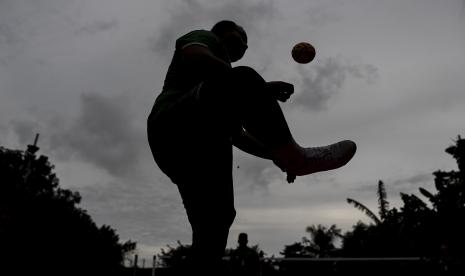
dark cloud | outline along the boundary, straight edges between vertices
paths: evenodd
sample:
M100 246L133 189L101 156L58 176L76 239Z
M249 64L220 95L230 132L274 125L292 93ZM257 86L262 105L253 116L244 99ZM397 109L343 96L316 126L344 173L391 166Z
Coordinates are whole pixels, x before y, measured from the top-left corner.
M145 142L144 137L145 132L138 128L134 121L134 117L131 111L131 101L128 95L108 97L93 93L81 94L81 109L80 113L75 121L60 128L54 127L51 139L51 147L62 156L74 156L91 163L106 170L113 175L120 176L126 176L129 174L134 173L137 167L141 150L141 145Z
M181 35L193 29L203 28L208 29L212 27L215 22L225 19L232 20L243 26L248 33L253 32L258 36L260 30L267 27L271 21L272 17L278 12L272 1L249 1L245 0L231 1L219 1L215 3L204 4L197 0L181 0L173 9L168 21L158 30L156 35L150 39L151 49L159 53L166 54L171 52L176 38Z
M465 0L462 0L461 14L461 18L464 19L465 17Z
M78 29L75 33L78 35L84 35L86 34L90 35L94 35L101 32L107 31L118 28L119 26L119 22L115 19L111 20L107 20L109 21L102 20L96 21L85 25Z
M395 180L392 184L392 185L397 186L405 186L403 187L415 186L415 187L423 184L432 182L434 178L432 174L430 173L422 173L420 174L414 175L410 177L402 179Z
M348 78L355 78L364 80L370 83L376 79L377 75L377 69L375 66L367 64L355 64L340 58L331 57L325 59L318 63L307 69L301 66L298 67L298 71L301 77L302 85L301 93L295 95L293 102L296 105L312 111L319 111L325 108L327 103L331 97L335 96L343 88L344 84Z

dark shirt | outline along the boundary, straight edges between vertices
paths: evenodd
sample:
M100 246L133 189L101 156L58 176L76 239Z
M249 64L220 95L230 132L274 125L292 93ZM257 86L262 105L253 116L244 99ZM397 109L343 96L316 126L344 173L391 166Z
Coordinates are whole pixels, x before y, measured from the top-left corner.
M231 263L233 275L242 276L256 276L260 274L260 263L259 254L253 249L249 247L239 247L233 251L231 255Z
M158 96L153 107L151 117L155 118L159 113L171 108L178 102L192 89L198 85L204 80L192 73L192 69L186 70L182 61L181 50L190 45L199 45L207 47L213 55L230 64L229 58L223 45L217 36L210 31L204 30L195 30L184 35L177 39L174 54L166 75L162 91Z

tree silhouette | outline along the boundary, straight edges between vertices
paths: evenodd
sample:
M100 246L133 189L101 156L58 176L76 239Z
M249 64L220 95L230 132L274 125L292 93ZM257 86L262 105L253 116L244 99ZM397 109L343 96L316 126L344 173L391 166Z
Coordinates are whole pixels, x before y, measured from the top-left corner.
M160 260L160 265L163 267L177 268L184 267L188 264L189 259L191 250L191 246L183 244L179 241L177 241L177 246L173 247L168 244L166 250L162 248L161 253L157 255L157 259Z
M301 242L298 242L290 245L286 245L284 250L280 254L287 258L302 257L310 257L314 258L327 257L333 257L338 255L338 248L336 248L335 243L338 238L342 238L341 231L336 225L332 225L328 228L323 225L320 224L316 225L307 226L306 231L310 236L311 238L303 237Z
M433 194L425 189L420 189L420 193L430 201L432 208L427 210L432 213L429 218L430 220L428 225L432 225L430 230L436 232L435 246L442 256L465 258L465 254L464 250L465 246L465 150L465 141L459 135L454 145L448 147L445 151L455 159L459 170L457 171L437 171L432 174L435 176L434 182L437 193Z
M279 253L286 258L295 258L308 257L312 257L311 253L309 252L304 244L304 242L300 241L302 242L296 242L292 244L288 245L285 245L285 248Z
M381 221L385 220L388 214L389 210L389 203L387 200L387 195L384 183L381 181L379 181L378 184L378 190L377 188L378 196L378 203L379 213Z
M342 245L342 256L347 257L372 257L376 255L376 251L377 249L374 242L372 242L376 235L375 226L366 224L360 221L359 221L352 227L352 231L349 231L344 234Z
M399 256L397 250L399 242L401 217L399 211L395 208L390 209L384 182L380 180L378 183L377 193L378 197L378 216L367 207L354 199L348 198L347 202L363 212L375 223L368 225L361 222L357 223L353 228L353 232L346 233L343 242L343 250L344 254L352 256Z
M307 227L306 232L310 234L310 240L304 237L304 241L307 246L307 250L312 253L313 256L318 258L321 257L332 257L336 255L337 249L335 245L336 240L341 237L341 230L334 225L332 225L328 228L320 224L316 226L314 225Z
M398 211L396 208L389 209L383 182L378 183L379 218L365 206L357 201L349 198L348 202L365 213L375 224L366 225L360 222L353 227L352 231L346 233L343 242L343 254L353 256L415 256L434 257L459 260L464 260L465 236L465 188L464 180L465 141L459 135L454 144L444 150L457 161L459 171L437 171L433 173L436 193L431 192L420 186L419 191L424 199L412 194L399 193L403 204ZM425 198L429 203L425 202Z
M79 193L60 188L58 179L53 172L54 167L45 156L36 157L34 152L39 149L35 146L29 146L28 151L12 150L0 147L0 175L2 179L0 187L0 271L8 271L13 274L0 274L5 275L27 275L31 273L43 275L118 275L124 255L135 248L135 243L129 241L123 244L119 243L119 237L110 226L104 225L98 228L86 211L77 206L81 200Z

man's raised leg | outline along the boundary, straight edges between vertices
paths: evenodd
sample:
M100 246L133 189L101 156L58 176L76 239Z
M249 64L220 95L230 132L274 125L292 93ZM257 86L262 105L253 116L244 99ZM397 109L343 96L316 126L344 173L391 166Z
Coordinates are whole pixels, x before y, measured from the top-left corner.
M282 169L288 173L301 176L317 172L335 169L343 166L349 162L356 152L356 144L348 139L330 145L319 147L301 147L294 139L290 131L286 120L279 104L266 89L266 82L256 71L248 67L240 66L232 69L229 75L205 83L205 88L199 98L204 102L205 109L212 116L216 116L218 121L217 126L223 126L227 129L233 126L245 128L248 132L269 149L273 161Z

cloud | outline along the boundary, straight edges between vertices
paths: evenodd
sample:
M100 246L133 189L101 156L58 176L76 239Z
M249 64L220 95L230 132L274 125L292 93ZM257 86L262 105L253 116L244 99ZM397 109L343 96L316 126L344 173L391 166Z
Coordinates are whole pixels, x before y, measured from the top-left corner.
M34 47L46 40L50 39L57 33L62 33L67 31L74 21L74 17L78 12L80 5L73 6L77 1L44 0L42 1L19 0L2 0L0 3L0 64L5 65L19 55L26 51L28 46L34 45Z
M14 44L17 40L18 42L19 38L13 31L9 23L7 22L0 22L0 46L5 44L9 45L10 44Z
M382 180L385 186L386 191L388 195L388 200L400 200L399 194L402 193L408 193L406 194L416 193L420 187L430 189L434 186L434 176L430 173L420 173L409 176L392 179ZM377 196L376 193L378 186L378 181L376 180L369 184L364 184L352 189L360 194L363 193L368 193Z
M21 25L22 19L17 17L12 17L12 10L14 6L12 2L6 1L0 1L0 65L4 65L12 58L16 55L19 49L17 49L17 45L24 40L18 27L18 25Z
M375 66L368 64L359 64L353 63L338 57L329 57L316 64L309 69L300 66L297 68L301 78L302 86L302 92L294 96L293 104L311 111L320 111L326 108L329 100L340 92L348 78L355 78L364 80L369 83L373 82L377 77L377 69Z
M155 36L150 39L151 49L158 53L164 54L171 53L176 38L184 33L194 29L203 28L209 29L218 21L225 19L232 20L244 27L247 32L254 32L258 35L262 29L267 27L271 21L272 16L276 14L277 10L272 1L249 1L245 0L231 1L219 1L216 3L204 3L198 0L183 0L176 3L176 7L173 9L168 21L162 26Z
M28 20L27 13L28 10L23 3L16 4L15 1L10 1L6 0L4 1L0 1L0 46L5 45L13 45L21 41L26 30L24 28L25 22L29 21Z
M154 245L162 246L172 242L176 239L181 239L189 242L191 233L181 199L174 184L165 184L161 185L153 183L141 182L129 182L120 179L103 184L99 184L82 187L79 191L82 197L82 207L89 211L93 218L101 224L106 224L113 226L124 241L130 239L137 242L139 251L144 248L139 245ZM140 252L145 254L148 252Z
M108 1L93 1L69 0L65 1L59 0L43 0L39 1L29 0L2 0L0 3L0 65L7 65L16 58L24 53L33 52L47 44L48 45L65 43L76 38L75 35L94 35L100 32L114 29L119 27L119 20L108 18L108 15L112 17L118 16L107 8L105 8L106 13L99 15L99 10L106 6Z
M14 133L17 135L19 144L24 146L24 148L25 148L27 144L31 144L32 143L38 129L37 124L34 122L29 120L27 121L24 120L20 121L13 121L9 124L13 129Z
M134 121L134 117L131 111L131 101L129 95L124 95L109 97L104 96L94 93L81 94L81 108L80 113L74 122L68 123L61 126L54 126L51 138L51 145L54 151L58 152L60 156L72 156L91 163L106 170L111 174L117 176L127 176L136 172L142 145L146 144L144 138L145 131L139 129Z
M305 21L301 23L310 26L313 28L321 28L331 23L342 20L341 9L344 5L344 1L331 1L312 1L310 7L302 10L302 12L307 16L303 17Z

